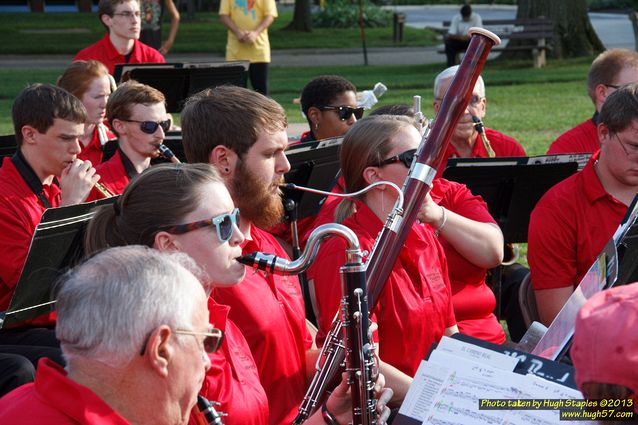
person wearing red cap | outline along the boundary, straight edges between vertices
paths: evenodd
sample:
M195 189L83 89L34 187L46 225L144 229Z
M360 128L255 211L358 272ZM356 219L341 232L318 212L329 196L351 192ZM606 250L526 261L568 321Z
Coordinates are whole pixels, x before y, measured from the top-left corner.
M638 326L638 281L630 284L612 288L593 295L581 308L576 319L573 343L570 353L576 372L576 383L586 399L618 400L617 410L632 410L638 414L638 334L635 330Z
M563 306L621 222L638 190L638 84L630 84L618 89L607 98L601 110L598 134L601 150L594 154L583 170L554 186L540 200L531 214L528 243L528 258L540 319L543 324L549 325Z

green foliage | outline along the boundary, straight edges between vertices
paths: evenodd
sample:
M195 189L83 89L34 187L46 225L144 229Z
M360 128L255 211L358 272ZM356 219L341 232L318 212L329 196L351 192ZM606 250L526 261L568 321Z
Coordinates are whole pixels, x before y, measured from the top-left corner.
M392 5L451 5L455 4L462 5L466 3L470 3L474 5L483 4L487 4L491 5L495 3L494 0L474 0L470 2L466 0L390 0ZM499 0L497 4L512 5L516 5L518 0Z
M0 45L0 54L61 54L74 55L81 49L95 42L104 35L104 28L99 22L94 14L68 13L45 14L27 13L0 13L0 37L3 41ZM361 45L358 27L346 28L315 28L311 33L286 31L282 30L292 21L292 12L282 12L269 29L270 42L273 49L357 48ZM216 13L198 13L193 21L186 20L184 15L171 53L214 53L222 56L225 51L227 30L220 22ZM366 40L368 47L428 46L437 44L436 35L430 30L404 27L404 41L399 44L392 43L392 26L380 28L370 28L366 30Z
M318 13L313 16L313 26L320 28L354 28L359 27L360 20L358 2L347 0L331 0L326 3L326 7ZM383 9L367 0L363 1L363 18L365 27L388 27L391 21L391 13Z

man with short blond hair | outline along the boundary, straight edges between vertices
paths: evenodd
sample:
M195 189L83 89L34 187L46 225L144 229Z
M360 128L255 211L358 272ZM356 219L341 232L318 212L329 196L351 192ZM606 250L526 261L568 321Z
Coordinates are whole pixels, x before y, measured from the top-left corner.
M547 154L588 153L596 152L600 148L597 127L599 123L599 113L607 97L621 86L630 83L638 82L638 53L627 49L609 49L599 55L594 59L588 75L588 93L595 107L595 111L592 117L562 134L550 145Z

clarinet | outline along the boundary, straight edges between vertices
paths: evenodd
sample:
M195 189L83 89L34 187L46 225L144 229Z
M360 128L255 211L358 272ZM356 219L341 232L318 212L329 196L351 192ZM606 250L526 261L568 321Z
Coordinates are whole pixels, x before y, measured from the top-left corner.
M159 155L173 163L181 163L181 162L175 155L169 147L164 144L161 144L158 149L159 151Z
M199 409L199 413L204 416L205 424L212 425L223 425L221 418L222 414L216 411L213 406L211 402L201 395L198 395L197 400L197 408Z
M341 236L346 242L346 263L340 270L342 292L341 305L341 320L334 321L328 338L324 344L317 363L317 370L310 388L321 388L336 375L343 365L344 351L348 354L344 357L352 396L352 416L354 425L371 425L376 419L376 401L374 397L374 383L372 379L374 364L374 347L369 338L369 320L366 291L365 268L357 236L348 228L339 224L333 223L320 226L311 233L304 251L298 259L289 261L270 254L256 252L237 258L239 262L258 269L277 274L294 275L305 271L315 259L321 242L331 236ZM302 423L316 408L321 394L310 397L307 393L300 407L300 413L293 423ZM346 338L341 338L342 331Z

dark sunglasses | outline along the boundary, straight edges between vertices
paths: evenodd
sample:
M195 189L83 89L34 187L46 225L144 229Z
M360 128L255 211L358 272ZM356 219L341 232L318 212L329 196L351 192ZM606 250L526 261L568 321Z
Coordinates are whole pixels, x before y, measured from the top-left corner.
M120 119L121 121L139 123L141 131L147 134L153 134L157 131L158 127L161 127L165 133L168 132L171 126L171 120L159 121L158 122L152 121L144 121L125 119Z
M361 119L364 112L364 108L362 107L353 108L348 106L320 106L317 108L323 111L328 110L333 110L337 111L338 117L339 115L340 120L345 121L351 118L353 114L357 120Z
M232 237L234 230L234 226L239 226L239 209L235 208L231 213L225 213L211 218L190 223L164 227L159 229L168 233L177 234L182 234L205 227L214 225L216 228L217 236L220 242L223 243L227 241Z
M203 345L204 349L207 353L214 353L220 348L223 341L224 335L223 331L217 328L213 328L208 332L199 332L187 330L176 329L174 332L177 334L182 334L198 336L205 336L203 341Z
M376 166L380 167L386 165L394 163L401 162L405 165L406 168L410 168L416 153L416 149L412 149L391 157L381 161Z

